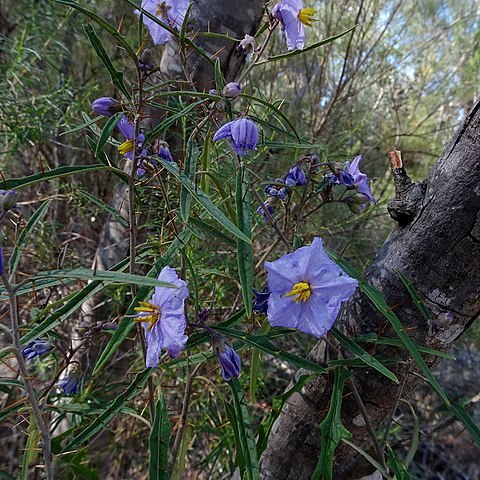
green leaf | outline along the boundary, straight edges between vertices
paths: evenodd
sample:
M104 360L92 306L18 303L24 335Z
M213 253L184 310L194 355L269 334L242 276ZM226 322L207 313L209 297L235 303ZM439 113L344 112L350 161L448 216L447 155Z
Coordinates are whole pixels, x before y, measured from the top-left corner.
M20 260L23 251L35 227L43 218L52 200L48 200L41 204L41 205L30 218L27 224L21 233L16 243L9 260L9 281L12 282Z
M83 173L87 173L104 170L115 170L114 168L101 164L96 164L94 165L84 165L64 166L42 172L19 178L13 178L4 180L0 182L1 188L6 190L11 189L16 189L57 178Z
M325 418L320 425L321 437L321 450L316 468L312 476L312 480L333 480L333 467L335 450L340 442L351 437L350 432L343 426L341 418L341 411L344 383L349 376L351 375L349 371L341 367L335 367L334 371L335 377L331 398L329 410Z
M257 450L259 457L263 453L267 446L269 436L274 423L280 414L285 404L293 394L301 391L304 385L312 376L310 375L301 375L294 386L281 395L272 399L272 410L269 416L259 427L257 446Z
M175 177L182 183L196 201L216 220L229 231L246 242L251 244L251 240L241 231L237 227L233 222L229 220L219 208L213 204L211 200L204 192L194 185L186 175L178 172L178 166L160 158L159 162Z
M74 294L69 299L65 304L54 312L42 322L34 326L34 328L25 334L21 339L21 344L23 345L37 338L42 336L58 326L64 321L86 301L105 287L106 283L102 280L97 280L90 283ZM129 256L121 262L120 262L110 269L110 271L121 271L127 269L129 264ZM49 309L47 306L36 318L42 318ZM137 259L143 258L144 254Z
M171 432L171 426L168 417L164 396L160 393L155 409L155 418L149 439L150 458L149 465L149 480L169 480L168 461L168 452L169 440Z
M239 273L239 277L242 290L242 294L248 319L252 316L253 298L253 249L251 241L250 202L250 182L247 170L243 162L237 172L236 181L236 197L237 223L238 227L244 234L249 239L248 243L237 237L237 262Z
M249 480L255 480L259 479L259 472L258 459L255 441L255 437L251 426L251 422L248 408L242 388L238 379L233 379L228 382L232 393L236 424L238 429L240 446L245 469L246 477Z
M134 51L130 45L114 26L109 23L97 14L94 12L85 8L76 2L72 0L55 0L55 2L66 5L74 9L83 13L98 24L114 38L126 51L136 64L137 64L137 57Z
M61 278L70 279L107 281L122 284L133 284L143 286L150 286L154 287L158 286L177 289L178 287L173 284L153 278L114 271L95 270L78 268L74 269L58 270L42 272L35 276L29 277L29 279L36 278Z
M104 202L100 199L86 191L82 190L76 190L75 194L76 193L98 206L108 214L115 218L118 222L122 224L123 226L128 227L128 221L116 209Z
M101 135L97 143L95 151L95 156L98 157L104 146L110 138L111 134L115 128L120 119L124 116L123 112L118 112L118 113L110 117L102 130Z
M417 308L424 318L428 321L430 318L428 311L411 283L405 275L399 270L395 269L396 273L404 284L413 300Z
M272 343L264 335L250 335L246 336L245 333L218 325L213 328L228 336L238 339L241 343L245 343L251 346L256 347L265 352L273 356L286 361L300 368L302 368L319 373L324 373L328 372L325 368L311 361L301 357L284 351L284 349L277 346Z
M29 480L29 468L30 464L34 461L37 456L38 451L36 447L38 446L39 434L36 422L33 413L30 416L29 423L27 431L27 440L25 445L22 463L21 473L18 480Z
M204 232L232 247L236 246L235 240L225 234L221 231L216 228L211 224L205 221L199 219L195 217L191 217L189 221L192 224L200 228Z
M131 95L124 82L123 73L115 68L108 54L104 48L99 38L96 34L95 30L91 24L87 24L82 26L90 42L101 62L102 62L109 74L113 84L124 94L126 98L131 99Z
M348 338L344 335L336 328L332 328L331 333L336 339L339 343L367 365L375 369L379 372L384 375L395 383L399 384L399 381L395 374L390 371L380 362L374 357L363 349L352 339Z
M195 185L196 169L197 159L199 155L199 151L197 147L193 142L189 142L187 146L187 154L185 160L183 173L188 178L192 185ZM183 185L182 185L180 193L180 215L183 221L187 224L189 216L192 199L190 191Z
M276 61L287 58L291 58L298 55L302 54L332 42L345 35L346 35L355 29L358 25L354 25L354 26L345 31L341 33L327 38L302 49L301 50L297 49L287 53L269 57L265 61L257 63L256 66L271 62Z
M69 442L63 450L63 452L67 452L79 447L79 446L88 441L101 430L107 428L109 421L114 418L127 403L141 392L148 378L154 370L148 368L137 374L127 389L121 394L116 397L102 413L89 423L87 427L83 430Z

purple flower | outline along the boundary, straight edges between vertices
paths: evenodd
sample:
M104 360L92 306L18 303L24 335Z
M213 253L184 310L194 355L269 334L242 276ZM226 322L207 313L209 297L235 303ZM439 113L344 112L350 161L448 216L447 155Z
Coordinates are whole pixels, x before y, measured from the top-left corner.
M228 381L232 378L238 378L241 372L241 362L240 358L233 348L224 344L224 345L217 350L217 355L222 371L222 375L224 380Z
M285 200L288 196L289 195L289 191L287 187L281 185L277 185L271 184L273 185L268 185L265 189L265 193L269 196L277 197L281 200ZM280 183L284 183L284 179L276 179L276 182Z
M264 287L264 289L260 292L254 288L253 311L259 314L267 314L268 301L271 292L269 291L268 287Z
M67 375L61 379L60 380L58 384L65 394L70 395L72 395L79 392L79 379L77 375L75 373Z
M169 162L174 162L174 160L172 156L167 143L165 142L158 142L158 152L157 152L159 157Z
M117 124L118 127L125 138L125 142L122 143L118 148L119 153L123 155L127 158L132 161L134 157L134 149L135 127L133 123L129 122L126 116L122 114L122 116ZM139 134L136 140L138 147L142 147L145 137L143 134ZM141 160L138 166L138 174L142 176L145 171L141 166ZM139 157L143 157L147 156L147 149L142 149Z
M355 183L354 179L350 173L343 169L341 169L335 174L330 173L325 176L330 180L332 185L343 185L349 188L354 188Z
M270 219L265 211L266 209L272 217L275 211L275 206L278 200L277 197L273 196L271 197L270 197L264 202L263 206L258 207L256 211L257 214L259 214L263 215L265 223L266 222Z
M226 84L222 92L224 96L225 97L232 100L238 97L242 91L242 89L239 83L233 82L231 82Z
M185 300L189 294L186 282L180 279L173 268L167 266L162 269L158 277L159 280L173 284L179 288L156 287L152 297L149 302L140 302L140 307L134 308L139 313L135 321L143 324L147 346L146 366L153 368L158 365L162 349L166 349L171 358L177 358L189 338L185 335L186 323L184 309Z
M310 246L302 247L292 253L287 254L273 262L266 262L265 267L268 273L268 286L271 292L268 304L268 320L272 326L283 326L297 329L306 333L321 337L331 328L337 316L342 302L347 301L353 294L357 286L358 282L348 276L329 258L324 249L320 238L315 238Z
M282 2L275 5L272 10L272 16L280 21L282 28L286 36L286 42L288 50L299 49L303 49L305 45L305 36L304 25L311 26L312 18L315 13L315 10L310 8L303 8L302 1L300 0L282 0Z
M304 169L296 165L290 168L289 173L285 176L284 180L285 184L289 187L298 186L305 186L307 182L305 173Z
M239 51L246 55L250 54L254 52L256 47L255 43L255 39L254 37L247 34L246 34L244 38L245 39L242 39L237 47L237 51Z
M49 342L37 339L28 344L25 348L23 348L21 353L26 357L26 360L30 360L36 357L44 354L50 350L51 346Z
M91 105L94 112L100 115L106 116L110 117L119 111L120 102L113 98L109 97L102 97L93 101Z
M183 24L189 3L188 0L144 0L141 5L142 9L154 16L162 22L170 26L179 28ZM172 33L148 17L144 15L143 22L148 29L152 38L154 45L159 45L164 44L172 37ZM133 11L136 16L140 17L141 11L137 9Z
M241 156L246 155L246 149L255 150L258 140L258 128L256 124L244 117L241 117L222 126L215 134L213 138L213 142L226 138L230 138L232 141L234 149L237 155Z
M354 183L354 187L358 193L363 194L370 202L376 203L376 201L372 194L368 183L368 179L367 175L361 172L359 168L359 163L363 157L359 154L351 163L347 161L346 164L346 170L349 175L353 178Z

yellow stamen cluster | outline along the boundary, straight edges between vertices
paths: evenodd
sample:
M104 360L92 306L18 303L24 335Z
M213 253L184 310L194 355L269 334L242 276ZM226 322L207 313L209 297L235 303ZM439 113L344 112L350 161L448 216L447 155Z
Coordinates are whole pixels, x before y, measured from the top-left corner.
M134 146L134 144L133 140L128 140L124 142L118 147L118 149L119 153L123 155L133 150Z
M135 318L135 322L148 322L147 333L152 329L156 322L160 320L161 315L161 311L159 307L148 302L139 302L140 307L135 307L134 310L140 313L143 313L147 315L141 315Z
M300 282L295 284L291 290L286 294L286 297L293 297L293 301L296 302L302 301L303 302L307 301L311 294L311 288L309 284L305 282Z
M312 18L315 14L316 12L317 11L311 8L304 8L300 10L298 14L298 18L303 24L307 26L311 26L312 25L312 21L316 20Z

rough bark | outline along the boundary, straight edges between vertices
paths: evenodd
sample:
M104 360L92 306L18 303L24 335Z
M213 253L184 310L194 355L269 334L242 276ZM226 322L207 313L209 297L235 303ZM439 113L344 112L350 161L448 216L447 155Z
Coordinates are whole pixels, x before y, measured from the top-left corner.
M422 184L412 184L406 176L402 163L391 164L396 186L396 198L389 204L389 210L399 223L381 248L365 275L366 280L383 293L386 299L416 342L442 350L447 350L450 344L464 332L480 313L480 123L480 99L468 115L463 125ZM331 378L322 376L309 383L301 393L293 395L273 428L268 447L262 459L262 479L295 480L309 479L316 465L320 446L319 424L323 419L328 408L332 384ZM356 369L353 377L375 429L390 415L399 388L392 382L370 370ZM364 295L358 291L345 307L337 323L348 333L369 333L382 331L382 335L395 336L388 328L387 322ZM366 428L359 420L359 410L347 389L342 411L343 423L353 436L351 441L366 448L369 442ZM335 478L342 480L361 478L365 473L359 470L355 453L351 448L344 446L338 449L335 458ZM404 272L421 296L437 328L433 333L415 306L395 271ZM324 342L319 342L311 354L312 358L321 363L324 359ZM402 396L407 396L416 385L418 378L408 374ZM405 363L392 368L401 380L405 374ZM453 312L453 322L441 321L446 312ZM393 351L377 349L375 354L392 355ZM428 358L431 365L434 359Z

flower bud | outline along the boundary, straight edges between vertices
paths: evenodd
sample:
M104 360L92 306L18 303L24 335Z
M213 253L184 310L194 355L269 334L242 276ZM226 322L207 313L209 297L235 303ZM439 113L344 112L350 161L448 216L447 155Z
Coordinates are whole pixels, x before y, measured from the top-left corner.
M271 293L268 287L264 287L264 289L260 292L253 288L254 293L253 306L253 311L259 314L267 314L268 306L268 300Z
M358 192L353 195L347 197L342 200L347 203L357 204L361 204L366 205L370 201L368 197L364 194Z
M94 112L100 115L107 116L109 117L120 111L121 105L119 101L113 98L109 97L102 97L97 99L92 102L92 108Z
M65 376L59 381L58 385L66 395L72 395L79 392L79 379L76 373L70 373Z
M355 214L359 214L363 212L365 209L366 204L364 203L360 203L353 197L355 196L351 196L343 199L342 201L347 204L347 205L351 212Z
M223 90L223 96L227 98L232 100L238 97L241 93L242 89L239 83L233 82L229 82L231 83L226 84Z
M17 192L14 190L0 190L0 211L6 212L16 206L16 198Z
M51 346L49 342L40 339L36 339L28 344L21 352L26 358L26 360L30 360L36 357L44 354L50 350Z

